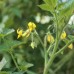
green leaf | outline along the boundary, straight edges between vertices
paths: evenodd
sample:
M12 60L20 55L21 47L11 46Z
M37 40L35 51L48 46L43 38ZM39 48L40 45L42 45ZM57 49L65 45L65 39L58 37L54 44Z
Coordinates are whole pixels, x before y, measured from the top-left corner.
M4 29L3 34L6 36L14 32L16 30L12 29Z
M66 3L67 2L63 3L59 3L57 9L58 10L62 9L62 8Z
M74 0L71 0L69 1L62 6L60 10L60 13L59 18L61 16L62 17L66 17L66 20L68 18L69 20L69 17L73 14L74 6Z
M57 4L57 0L42 0L46 3L44 4L39 5L40 8L44 10L49 11L53 14L54 11Z
M34 66L34 65L30 63L25 62L23 63L22 64L20 67L21 70L25 71L29 68L33 66Z
M45 4L43 4L39 5L40 8L44 10L52 12L53 10L49 5Z
M6 58L4 56L0 62L0 71L3 69L7 62Z
M14 32L15 30L14 29L10 29L4 28L3 32L0 34L0 37L3 37L8 35Z
M20 18L21 18L22 11L18 8L14 7L16 8L12 8L11 11L12 12L14 12L12 13Z
M50 6L50 7L55 8L57 4L57 0L43 0L44 2Z
M70 18L70 17L73 13L74 7L73 9L74 5L74 0L71 0L65 3L58 6L59 7L60 6L60 8L56 10L59 12L57 13L58 19L57 18L58 22L58 26L60 31L59 32L65 27L65 24L66 26L68 22Z
M4 40L6 41L2 44L0 44L0 51L9 51L13 48L23 43L24 42L22 42L15 40Z

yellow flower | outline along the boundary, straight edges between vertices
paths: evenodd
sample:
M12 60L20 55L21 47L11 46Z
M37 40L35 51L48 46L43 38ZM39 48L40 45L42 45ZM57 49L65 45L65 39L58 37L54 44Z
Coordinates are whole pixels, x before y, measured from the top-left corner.
M21 30L17 29L17 30L18 37L16 38L20 38L21 36L26 37L28 37L32 31L36 28L36 26L33 22L29 22L28 24L28 28L23 34L23 30Z
M73 44L71 43L68 47L68 48L73 49Z
M64 31L61 35L61 39L65 39L66 37L66 32Z
M17 31L18 37L16 38L20 38L22 36L23 30L21 30L17 29Z
M28 25L29 30L32 31L36 28L36 24L32 22L29 22Z
M55 42L54 41L54 37L52 35L48 35L47 37L47 41L51 43Z
M29 37L30 33L31 33L29 29L28 29L21 35L24 37Z

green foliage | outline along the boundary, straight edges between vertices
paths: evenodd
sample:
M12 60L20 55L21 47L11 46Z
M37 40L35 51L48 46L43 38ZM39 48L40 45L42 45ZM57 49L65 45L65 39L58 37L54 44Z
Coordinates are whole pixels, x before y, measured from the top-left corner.
M74 43L74 38L73 34L74 34L73 30L74 28L74 24L70 25L68 25L68 22L70 18L74 11L74 0L69 0L66 2L61 2L61 0L25 0L0 0L0 64L3 57L5 58L7 62L6 65L5 64L0 72L0 74L48 74L46 73L55 74L63 74L67 72L68 71L72 74L74 74L74 70L73 72L74 67L73 65L74 59L73 55L74 50L70 50L68 47L73 41ZM17 30L18 28L22 30L23 32L23 33L28 29L27 25L30 21L34 22L36 25L37 26L35 30L31 32L30 36L28 38L24 37L19 37L21 38L17 39ZM54 40L55 41L51 43L47 41L47 37L50 33L53 36ZM66 39L62 40L61 41L60 37L63 31L66 31L67 34ZM44 21L49 19L50 17L50 21L48 23L42 24ZM35 44L33 44L35 48L34 48L35 50L32 49L31 44L32 42ZM36 21L35 17L37 17L39 22ZM45 15L45 17L49 16L49 18L43 18ZM38 8L40 7L41 9ZM42 3L43 1L43 5ZM39 19L40 17L40 21ZM62 53L64 54L61 54ZM70 69L72 70L69 70Z
M4 37L14 32L14 29L8 29L6 28L1 32L0 37Z
M4 43L0 45L0 51L12 51L12 49L17 46L18 46L24 42L16 41L17 40L12 41L14 40L4 40Z
M54 10L47 4L42 4L38 6L44 10L53 12L52 11Z
M68 28L67 24L68 24L69 19L73 13L74 9L73 10L74 4L74 0L71 0L64 3L59 3L59 0L58 1L56 0L43 0L45 4L43 4L39 5L40 8L47 11L50 11L53 16L53 21L55 33L56 37L55 36L55 41L53 47L50 43L50 45L47 49L47 46L45 47L44 48L45 57L44 55L45 63L45 65L43 74L48 74L48 70L56 57L57 56L61 53L65 51L64 50L68 47L71 47L72 50L73 48L72 44L70 45L71 42L74 41L74 37L67 35L70 39L67 38L63 39L63 43L64 41L66 45L61 48L60 49L59 45L63 44L61 43L62 39L60 39L62 32L67 28ZM62 63L63 65L68 59L66 58L70 56L67 56L69 55L65 56L66 57L65 61L63 60L62 59ZM61 68L62 66L61 64L60 66L61 62L58 66L57 69ZM41 50L42 54L43 56L43 53ZM47 50L45 50L46 47ZM65 36L64 33L63 35ZM48 53L46 52L49 51ZM49 57L48 56L49 53ZM50 57L50 59L48 58ZM56 72L56 69L55 70Z
M52 9L56 7L57 3L57 0L43 0L45 3L49 5Z

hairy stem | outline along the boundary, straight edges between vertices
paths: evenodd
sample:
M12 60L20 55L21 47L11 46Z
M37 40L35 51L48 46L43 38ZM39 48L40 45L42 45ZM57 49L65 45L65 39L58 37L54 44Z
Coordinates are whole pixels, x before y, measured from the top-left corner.
M52 54L46 65L44 69L44 73L42 74L48 74L48 71L53 62L55 58L55 55L54 55L57 50L58 46L59 39L57 38L59 38L58 33L58 21L56 11L54 17L55 17L55 21L54 21L56 25L56 38L53 50Z
M19 67L16 61L12 52L9 52L13 60L16 67L18 71L20 71Z

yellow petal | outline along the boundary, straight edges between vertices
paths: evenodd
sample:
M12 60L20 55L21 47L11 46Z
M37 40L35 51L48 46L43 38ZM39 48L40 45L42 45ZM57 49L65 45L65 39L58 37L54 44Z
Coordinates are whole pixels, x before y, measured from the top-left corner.
M68 48L73 49L73 44L71 43L68 47Z
M29 29L28 29L21 35L24 37L28 37L30 34L31 33Z
M61 35L61 39L65 39L66 37L66 32L64 31Z
M17 39L21 37L19 34L17 37Z
M19 29L17 29L17 35L19 33Z
M51 36L49 34L47 37L47 41L50 42L51 40Z
M21 30L17 29L17 34L22 34L23 32L23 30Z
M35 29L36 27L35 23L31 22L29 22L28 25L29 30L31 31Z
M55 42L54 41L54 37L52 35L48 35L47 37L47 41L51 43Z
M17 31L18 37L16 38L20 38L22 36L23 30L21 30L17 29Z

